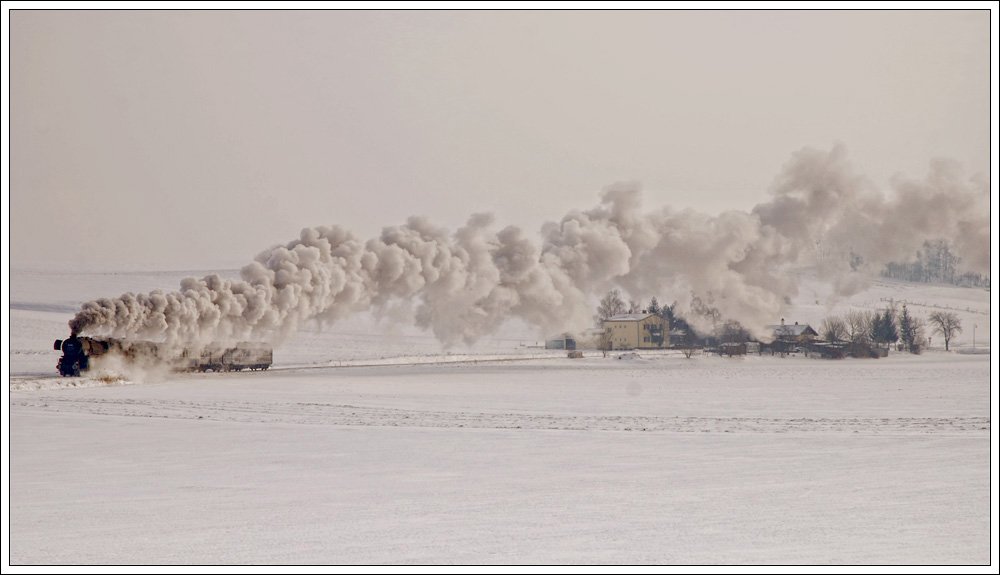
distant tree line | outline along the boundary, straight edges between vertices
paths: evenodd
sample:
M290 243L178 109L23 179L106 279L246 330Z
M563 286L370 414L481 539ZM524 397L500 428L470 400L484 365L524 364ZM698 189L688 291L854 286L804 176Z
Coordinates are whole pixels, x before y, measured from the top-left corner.
M913 262L889 262L882 271L882 276L888 278L914 282L933 283L946 283L957 285L975 287L990 287L990 276L972 272L959 273L957 265L961 262L961 258L952 252L947 242L943 240L924 241L922 249L918 250Z
M824 319L819 330L820 337L830 343L845 343L853 355L862 356L874 348L881 347L887 349L892 345L898 343L901 349L918 355L924 349L927 339L926 330L944 337L946 350L950 350L950 341L958 333L962 332L961 323L957 315L951 312L932 312L925 322L922 318L911 315L905 304L898 313L893 306L881 311L859 310L848 311L843 317L831 316Z
M869 355L874 348L887 348L898 342L907 350L913 353L921 353L924 341L922 322L910 315L904 305L902 312L897 314L895 308L888 308L882 311L850 310L843 316L829 316L823 320L818 331L821 338L830 343L846 344L851 355L859 357Z

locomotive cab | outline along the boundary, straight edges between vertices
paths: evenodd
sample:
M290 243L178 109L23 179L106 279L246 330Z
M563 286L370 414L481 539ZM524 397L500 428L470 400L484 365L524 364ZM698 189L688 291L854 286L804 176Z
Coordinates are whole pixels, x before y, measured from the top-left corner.
M63 351L63 355L59 359L57 363L57 369L62 376L79 376L82 371L86 371L89 367L89 359L84 351L82 343L80 339L73 334L71 337L65 340L55 340L54 345L54 349Z

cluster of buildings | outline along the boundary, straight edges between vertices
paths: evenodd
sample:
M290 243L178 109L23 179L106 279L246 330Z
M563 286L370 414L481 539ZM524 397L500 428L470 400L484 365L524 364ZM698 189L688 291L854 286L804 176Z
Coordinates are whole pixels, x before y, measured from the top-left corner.
M766 327L773 334L770 342L760 342L747 338L736 341L721 341L717 335L689 339L683 330L671 329L668 321L660 315L644 311L637 313L619 314L603 320L601 328L587 330L579 334L564 333L548 338L545 348L572 350L583 348L614 350L637 350L675 348L689 346L715 349L724 354L731 355L768 352L775 353L787 353L799 349L819 349L821 354L823 345L819 340L818 333L809 324L786 324L783 318L779 324Z
M546 339L546 349L559 349L574 350L578 348L588 348L614 350L661 349L669 347L669 328L667 320L658 315L644 311L640 313L631 313L615 315L602 322L602 328L589 329L579 334L565 333Z

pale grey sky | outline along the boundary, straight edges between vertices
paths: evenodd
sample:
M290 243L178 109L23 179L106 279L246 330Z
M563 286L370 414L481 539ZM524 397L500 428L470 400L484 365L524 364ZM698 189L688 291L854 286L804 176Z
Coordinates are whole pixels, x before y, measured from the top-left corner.
M514 223L533 231L545 221L596 203L600 188L619 180L641 181L648 206L692 207L710 213L764 202L772 180L796 149L844 144L856 169L881 185L895 172L923 178L932 157L954 157L971 173L989 171L989 12L982 11L495 12L10 11L11 260L14 266L43 267L60 261L98 268L198 269L238 265L268 246L295 238L302 227L341 223L365 239L415 213L453 229L474 212L495 211L499 225Z

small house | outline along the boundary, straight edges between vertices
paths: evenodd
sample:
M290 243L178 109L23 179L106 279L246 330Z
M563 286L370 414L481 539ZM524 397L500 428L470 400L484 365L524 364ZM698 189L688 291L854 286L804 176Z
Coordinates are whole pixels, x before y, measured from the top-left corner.
M786 324L784 318L779 325L771 325L767 328L772 331L773 341L764 348L771 352L772 354L777 353L783 354L793 352L800 348L805 349L809 348L818 337L818 333L813 328L807 324L800 324L796 322L793 324Z
M798 344L805 344L810 343L816 339L819 334L812 327L807 324L801 324L797 323L786 325L784 319L782 318L780 325L772 325L767 328L772 331L775 342L776 341Z

